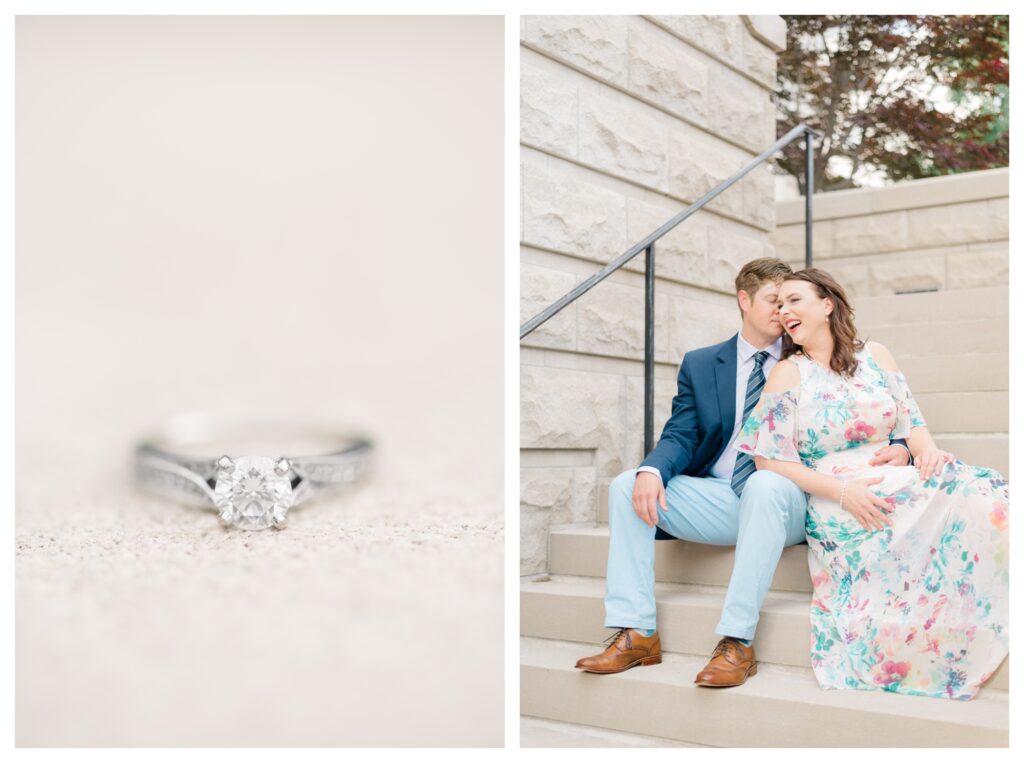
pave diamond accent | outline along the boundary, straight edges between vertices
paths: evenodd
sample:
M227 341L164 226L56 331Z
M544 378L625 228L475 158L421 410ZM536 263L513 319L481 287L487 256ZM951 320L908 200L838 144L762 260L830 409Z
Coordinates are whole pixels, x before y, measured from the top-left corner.
M290 478L290 470L281 475L275 469L278 459L254 456L237 458L218 470L214 492L215 501L222 520L241 529L258 530L284 523L294 500Z

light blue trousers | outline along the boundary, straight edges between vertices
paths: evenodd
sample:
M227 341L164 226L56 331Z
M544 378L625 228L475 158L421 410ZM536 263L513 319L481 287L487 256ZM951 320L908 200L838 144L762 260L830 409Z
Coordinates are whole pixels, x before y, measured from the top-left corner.
M736 547L735 562L716 634L752 640L763 602L784 547L803 542L807 502L805 493L791 481L771 471L756 471L746 482L741 500L735 495L727 478L697 478L678 474L666 485L667 512L658 506L659 526L679 539L708 544ZM636 514L632 505L635 469L618 475L611 484L609 494L610 539L605 604L607 627L656 628L656 609L654 585L655 533Z

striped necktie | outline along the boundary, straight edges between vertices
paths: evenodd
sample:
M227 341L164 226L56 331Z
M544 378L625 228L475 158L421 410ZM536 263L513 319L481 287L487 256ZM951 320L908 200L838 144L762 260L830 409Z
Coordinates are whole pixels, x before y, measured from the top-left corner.
M769 351L760 351L753 356L754 366L748 378L741 425L746 421L756 404L766 381L763 370L763 364L769 355ZM745 453L738 453L731 482L731 487L737 496L741 496L745 483L752 473L757 469L752 457Z

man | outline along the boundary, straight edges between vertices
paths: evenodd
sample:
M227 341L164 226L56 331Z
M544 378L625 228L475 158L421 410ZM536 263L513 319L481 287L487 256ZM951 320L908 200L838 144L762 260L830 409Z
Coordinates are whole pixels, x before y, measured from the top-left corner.
M683 356L671 415L656 446L637 470L626 471L612 481L609 493L610 538L604 626L617 629L608 648L600 654L578 660L576 667L589 672L609 673L662 662L654 593L654 539L675 538L716 545L736 545L735 562L716 633L722 637L705 668L695 678L696 685L712 687L738 686L757 671L752 643L759 613L784 547L804 542L806 496L793 482L773 472L757 471L751 458L732 449L743 420L750 414L771 371L780 358L782 332L777 297L781 280L792 272L786 262L765 257L745 264L734 281L742 320L741 332L721 344L692 351ZM906 465L910 455L905 446L896 443L877 450L872 464Z

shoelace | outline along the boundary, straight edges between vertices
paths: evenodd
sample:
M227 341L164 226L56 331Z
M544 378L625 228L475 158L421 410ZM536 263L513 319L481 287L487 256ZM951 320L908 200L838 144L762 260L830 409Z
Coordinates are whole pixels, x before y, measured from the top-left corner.
M725 652L730 651L737 653L737 657L739 652L738 643L730 639L724 638L718 643L713 652L712 658L716 657Z
M626 640L626 648L632 648L632 643L629 634L629 629L625 628L620 629L603 642L605 644L618 644L618 639L624 636Z

